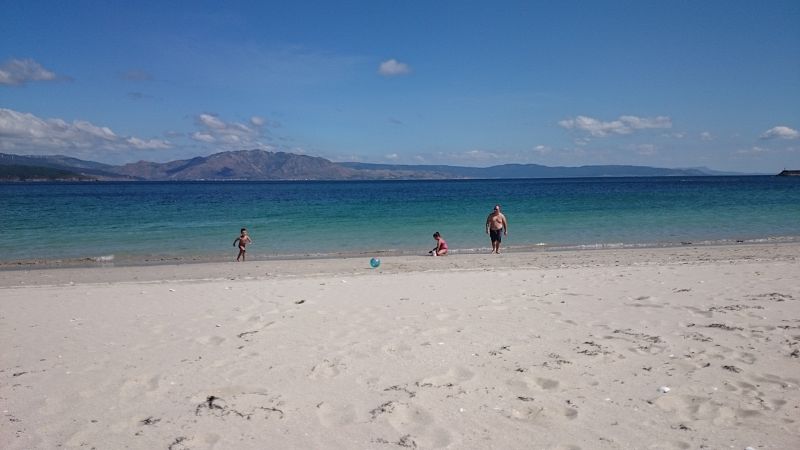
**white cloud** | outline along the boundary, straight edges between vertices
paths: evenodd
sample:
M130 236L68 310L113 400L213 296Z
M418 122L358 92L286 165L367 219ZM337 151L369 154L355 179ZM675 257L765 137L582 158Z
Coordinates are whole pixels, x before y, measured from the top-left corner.
M205 127L212 129L226 129L226 124L215 116L208 114L200 114L197 119L200 124Z
M394 161L395 159L396 161L399 157L400 156L396 153L393 153L385 155L385 159Z
M538 146L534 147L533 152L534 152L540 155L544 155L548 154L552 152L552 148L548 146L542 145L536 145Z
M634 116L626 115L620 117L616 120L606 122L587 116L579 116L572 118L559 121L558 124L565 129L581 131L596 137L606 137L612 135L627 135L639 130L654 129L666 129L672 127L672 123L670 118L665 116L659 116L651 118L645 118Z
M411 71L410 67L407 64L399 62L394 59L389 59L389 60L382 62L379 67L378 73L384 76L396 76L409 74Z
M760 137L765 140L778 138L783 139L796 139L800 138L800 133L796 130L786 126L776 126L763 133Z
M190 135L192 139L193 139L200 142L211 143L215 142L216 140L211 134L203 132L195 132Z
M227 122L212 114L203 113L197 116L196 123L200 130L191 134L190 137L196 141L206 143L215 143L221 145L226 149L240 149L244 148L251 149L257 148L264 149L272 148L263 142L264 132L263 126L267 120L257 116L250 117L249 124L231 122Z
M87 121L77 120L70 123L58 118L52 119L43 119L31 114L0 108L0 150L36 154L58 152L67 153L71 150L86 150L97 151L110 150L114 151L125 150L144 150L167 149L173 147L168 141L153 139L147 140L132 136L120 136L108 127L95 125Z
M703 141L711 141L714 139L713 135L709 132L707 131L705 131L700 133L700 139Z
M32 81L50 81L58 79L56 74L46 69L37 62L32 59L12 59L5 62L0 68L0 85L5 84L5 85L20 86Z
M154 139L144 140L134 137L130 137L126 139L126 142L136 149L147 150L169 149L172 146L167 142L162 140Z

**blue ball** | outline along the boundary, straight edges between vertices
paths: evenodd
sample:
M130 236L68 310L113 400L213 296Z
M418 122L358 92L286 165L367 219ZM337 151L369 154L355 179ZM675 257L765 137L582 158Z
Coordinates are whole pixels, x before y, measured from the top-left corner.
M376 268L380 266L381 262L381 260L377 258L371 258L370 262L370 266L373 268Z

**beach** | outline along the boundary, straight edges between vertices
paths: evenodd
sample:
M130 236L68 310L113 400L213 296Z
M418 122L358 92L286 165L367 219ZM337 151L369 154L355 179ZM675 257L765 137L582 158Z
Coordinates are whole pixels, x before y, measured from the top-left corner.
M573 449L620 448L685 449L692 448L779 449L800 448L800 244L793 242L731 245L463 254L442 257L388 256L373 270L368 257L270 260L243 262L0 270L0 400L3 412L0 447L11 449L88 448L194 449L329 448Z

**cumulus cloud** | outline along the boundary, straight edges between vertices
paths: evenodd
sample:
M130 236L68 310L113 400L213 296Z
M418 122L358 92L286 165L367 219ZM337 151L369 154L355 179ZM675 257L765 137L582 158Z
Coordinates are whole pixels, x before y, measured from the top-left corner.
M665 116L660 116L649 118L645 118L634 116L626 115L612 121L602 121L591 117L583 116L579 116L559 121L558 124L565 129L583 132L595 137L606 137L612 135L625 135L630 134L636 131L650 129L667 129L672 127L672 123L670 118Z
M266 119L256 116L251 117L248 124L232 122L227 122L212 114L204 113L196 116L196 124L201 130L190 134L191 139L200 142L209 144L213 143L221 146L225 148L257 148L266 149L271 147L262 141L265 132L264 127L267 123Z
M208 114L200 114L197 118L198 123L202 126L209 129L221 130L226 128L227 126L225 123L215 116Z
M216 139L210 133L202 132L195 132L190 135L192 139L193 139L200 142L208 143L212 143L216 141Z
M162 140L154 139L144 140L139 138L133 137L128 137L125 141L134 148L144 150L149 150L168 149L172 146L167 142Z
M705 131L700 133L700 139L703 141L710 141L714 139L713 135L709 132Z
M774 139L796 139L800 138L800 133L796 130L786 126L776 126L763 133L760 137L765 140Z
M538 145L534 147L533 152L539 155L546 155L552 152L552 148L548 146L544 145Z
M57 80L58 76L54 73L46 69L40 64L32 59L10 59L0 66L0 85L20 86L33 81L50 81Z
M382 62L379 67L378 73L384 76L396 76L409 74L411 71L410 67L407 64L399 62L394 59L389 59L389 60Z
M67 153L71 150L149 150L167 149L173 146L167 141L156 139L143 139L132 136L120 136L108 127L95 125L87 121L77 120L69 122L57 118L53 119L43 119L29 113L25 113L4 108L0 108L0 150L18 152L38 153L45 152L58 152Z

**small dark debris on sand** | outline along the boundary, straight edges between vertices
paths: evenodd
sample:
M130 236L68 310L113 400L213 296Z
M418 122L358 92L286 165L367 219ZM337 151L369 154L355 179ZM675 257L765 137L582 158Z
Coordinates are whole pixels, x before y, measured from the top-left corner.
M613 331L614 334L621 334L633 337L647 341L653 343L660 343L664 341L658 336L646 335L648 334L635 332L630 329L618 329Z
M753 299L757 299L764 298L772 301L779 302L783 302L787 300L792 300L794 299L791 295L774 292L753 296L752 297Z
M731 365L723 365L722 368L729 371L736 373L740 373L741 371L741 369L735 366Z
M800 349L795 349L788 355L791 357L796 358L800 358Z
M397 442L391 442L387 439L381 438L374 439L372 442L381 444L392 445L396 445L401 447L410 448L417 448L416 442L412 439L410 434L402 436Z
M587 349L581 349L578 346L575 350L580 354L584 354L588 356L596 356L600 354L609 354L610 352L606 350L600 345L592 341L586 341L582 343L591 347Z
M265 418L268 418L272 412L278 413L281 420L284 416L284 412L280 409L273 407L258 406L253 408L251 412L242 412L229 406L225 405L225 401L218 397L212 395L207 397L206 401L199 404L196 408L195 414L200 415L203 409L207 409L214 415L218 417L223 417L231 414L249 420L255 415L257 410L266 411Z
M198 405L196 409L196 415L200 414L201 409L206 408L212 411L217 410L224 411L225 407L220 405L214 402L223 401L218 397L212 395L208 396L206 400Z
M746 309L764 309L764 307L759 305L750 306L744 305L736 304L734 305L725 306L717 307L712 307L707 310L710 312L715 312L734 311L738 311Z
M714 323L706 326L709 328L717 328L728 331L740 331L744 329L740 327L727 326L729 325L718 323Z
M519 396L518 395L517 399L523 401L528 402L536 400L533 397Z
M12 376L13 377L17 377L29 373L26 371L24 371L22 372L13 373Z
M370 411L370 415L373 421L380 415L385 413L389 413L393 411L395 406L395 401L389 401L385 403Z
M295 301L294 303L299 305L300 304L306 303L305 302L305 300L297 300L299 301Z
M187 438L183 436L179 436L181 437L178 437L168 446L168 450L180 450L187 447L181 445L183 442L187 440ZM182 447L177 447L180 445Z
M253 331L248 331L240 333L236 336L239 338L243 338L246 336L257 333L261 330L255 330Z
M501 346L498 350L489 351L489 354L493 356L495 356L499 355L504 351L508 351L510 350L510 346L504 345L505 346Z
M411 391L406 387L405 386L393 385L383 390L386 391L397 391L406 393L409 397L410 398L412 398L416 396L415 392Z
M410 434L409 434L402 436L397 443L397 445L402 447L409 448L417 448L417 444L416 443L412 438Z
M150 416L140 421L141 425L154 425L159 422L161 421L161 419Z
M690 339L702 342L708 342L712 341L712 339L698 332L688 332L690 333L685 333L681 335L682 337L686 339Z

